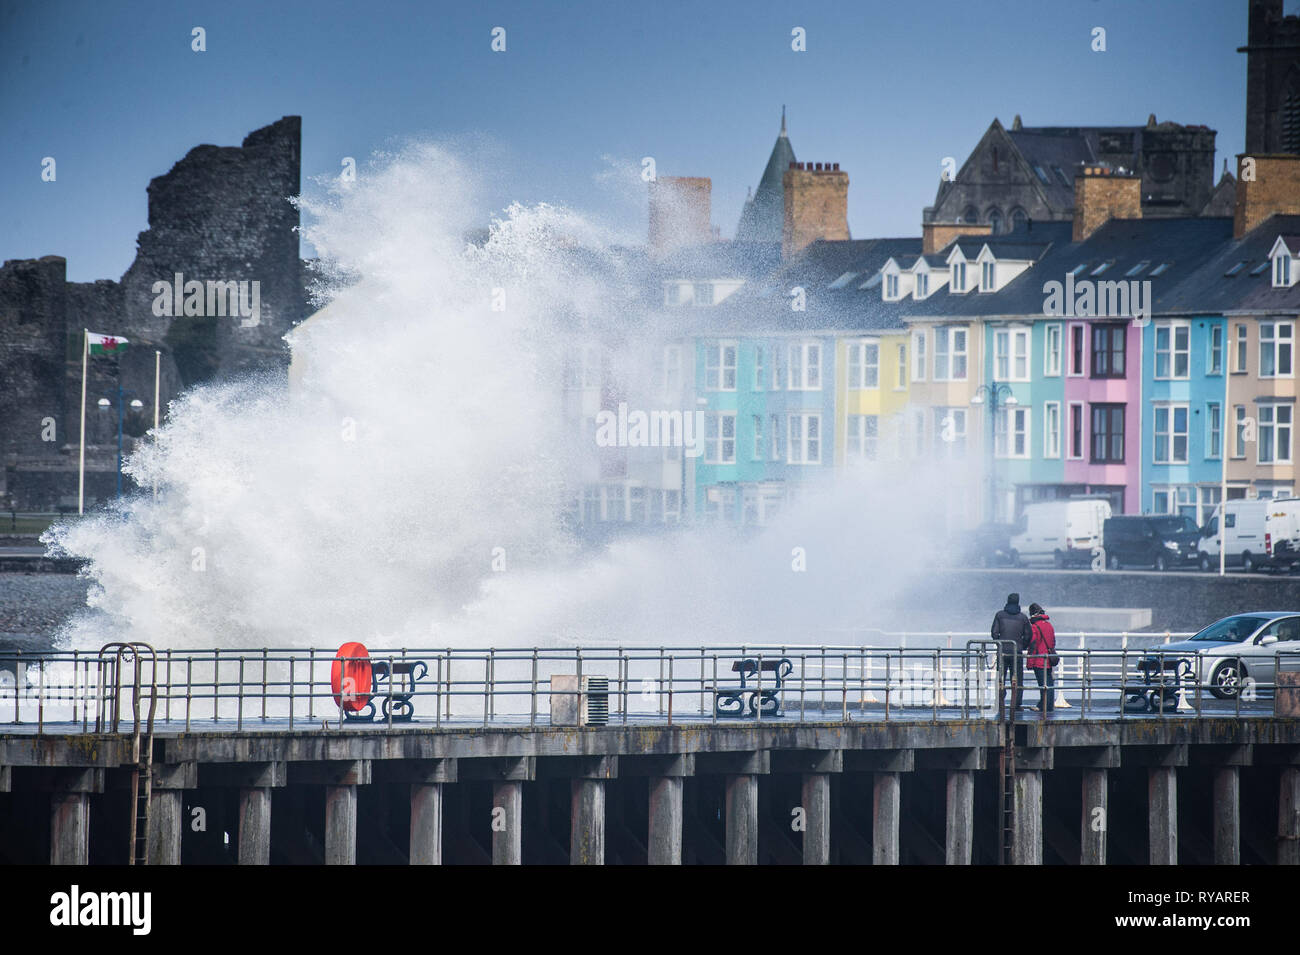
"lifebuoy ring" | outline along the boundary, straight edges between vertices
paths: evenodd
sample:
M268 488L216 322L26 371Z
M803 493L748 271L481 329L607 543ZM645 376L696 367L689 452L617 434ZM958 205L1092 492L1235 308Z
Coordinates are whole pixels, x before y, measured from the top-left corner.
M349 712L359 712L369 704L372 681L372 669L365 646L358 642L349 642L340 647L331 668L331 686L336 704Z

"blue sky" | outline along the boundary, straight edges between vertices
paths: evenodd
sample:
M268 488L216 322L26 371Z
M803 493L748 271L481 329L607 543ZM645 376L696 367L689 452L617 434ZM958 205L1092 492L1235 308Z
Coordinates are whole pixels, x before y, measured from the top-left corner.
M560 202L644 234L644 195L598 185L611 162L633 164L653 155L660 175L703 175L713 179L713 223L732 237L747 188L757 183L787 105L791 141L800 160L839 162L851 175L849 221L854 237L919 234L920 209L932 202L943 156L963 160L995 115L1008 125L1018 112L1026 125L1143 124L1148 116L1218 129L1216 169L1244 147L1245 62L1246 0L981 0L765 2L403 2L340 0L138 0L0 0L0 259L63 255L72 281L119 277L134 257L136 233L147 227L146 186L198 143L237 145L248 132L290 113L303 116L303 178L337 174L344 155L363 165L372 152L418 137L458 143L489 167L484 216L512 200ZM57 182L41 182L41 159L57 159ZM206 29L207 53L190 50L192 27ZM491 52L491 29L506 28L507 52ZM791 29L806 29L807 52L791 51ZM1107 52L1090 50L1095 26L1106 28Z

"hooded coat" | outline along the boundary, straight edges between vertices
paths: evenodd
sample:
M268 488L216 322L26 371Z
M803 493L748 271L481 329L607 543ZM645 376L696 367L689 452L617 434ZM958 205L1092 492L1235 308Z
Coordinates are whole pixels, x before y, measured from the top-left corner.
M1054 628L1047 613L1036 614L1031 618L1032 632L1029 649L1029 657L1027 664L1030 668L1037 669L1051 668L1047 655L1055 651L1056 645Z
M1018 604L1009 603L996 614L991 629L991 637L995 640L1014 640L1018 651L1026 649L1029 645L1032 633L1030 620L1023 612Z

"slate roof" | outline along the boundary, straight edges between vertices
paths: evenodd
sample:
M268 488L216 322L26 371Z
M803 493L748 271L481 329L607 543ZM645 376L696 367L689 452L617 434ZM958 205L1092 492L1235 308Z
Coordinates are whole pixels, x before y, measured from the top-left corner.
M1197 315L1278 311L1300 314L1300 284L1287 289L1273 289L1271 269L1266 268L1257 275L1250 274L1256 267L1267 263L1267 257L1279 235L1294 236L1300 233L1300 216L1274 215L1239 240L1230 240L1194 274L1181 281L1157 310L1169 314L1193 314ZM1224 275L1241 261L1246 265L1231 276Z

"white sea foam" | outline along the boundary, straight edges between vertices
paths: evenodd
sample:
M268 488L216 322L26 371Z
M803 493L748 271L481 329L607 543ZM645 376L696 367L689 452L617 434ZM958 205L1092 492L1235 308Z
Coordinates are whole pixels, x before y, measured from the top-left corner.
M514 205L502 214L483 247L467 245L462 236L482 220L467 167L441 148L421 145L384 160L355 182L302 202L308 236L322 257L320 299L329 309L291 335L295 383L248 380L193 390L174 404L160 433L128 460L127 469L142 488L158 483L159 495L135 494L118 508L51 531L54 546L90 561L90 609L69 624L62 638L73 647L129 637L162 647L333 646L355 638L376 646L472 646L583 641L665 644L736 641L820 642L835 628L861 626L933 558L943 490L953 475L885 466L840 477L832 494L810 497L758 536L740 538L711 528L621 543L600 554L578 553L562 524L563 505L578 491L579 462L590 454L563 416L563 354L571 332L616 315L630 342L663 326L663 317L629 312L632 280L611 234L563 208ZM492 310L493 289L505 289L506 310ZM795 548L802 548L807 570L795 570ZM504 554L506 571L493 570L494 555Z

